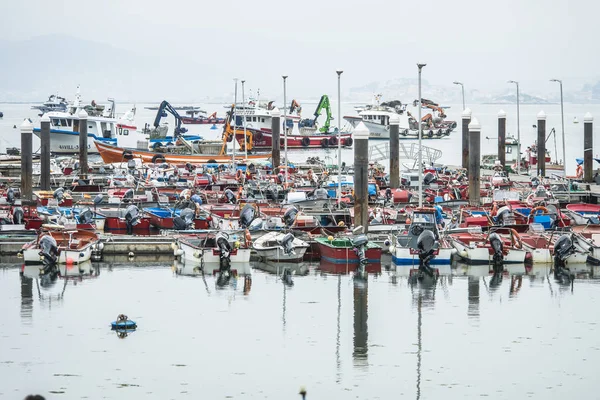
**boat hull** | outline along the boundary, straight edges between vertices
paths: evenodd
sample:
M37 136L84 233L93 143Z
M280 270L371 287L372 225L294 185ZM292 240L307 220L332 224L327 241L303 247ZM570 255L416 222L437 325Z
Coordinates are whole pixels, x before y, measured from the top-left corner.
M182 164L188 163L195 164L201 164L210 162L223 163L229 163L232 159L232 155L224 155L220 156L214 155L193 155L179 154L157 153L149 151L119 147L95 141L95 144L102 158L105 163L117 163L125 161L125 154L130 154L134 158L140 159L145 163L152 163L156 160L155 156L159 154L166 163ZM257 160L265 160L270 157L270 154L258 155L254 154L246 156L248 159ZM246 158L243 153L236 159L241 160Z
M348 273L356 271L359 264L358 257L353 249L348 247L335 247L319 243L320 259L320 269L325 272L329 273L338 274ZM368 263L366 267L366 272L371 273L381 273L381 262L382 248L369 248L366 252Z
M184 251L182 255L176 255L181 263L200 266L203 258L205 266L205 273L209 273L209 271L217 270L219 269L220 257L220 251L215 248L209 248L202 250L190 245L183 241L178 241L179 248ZM232 265L237 264L250 263L251 248L239 248L231 251L230 261ZM210 267L210 270L206 269Z
M320 148L337 147L338 134L294 135L287 134L287 149ZM253 149L258 150L272 150L272 133L264 131L255 131L253 134ZM348 147L352 146L352 133L343 133L339 136L343 147ZM239 128L236 132L236 140L243 145L244 141L244 137L243 133L239 133ZM282 148L285 146L285 139L282 133L280 140L280 144Z
M401 247L389 249L392 254L392 262L397 266L419 266L420 262L418 254L411 254L411 250L409 248ZM451 248L441 248L436 256L430 261L430 265L451 265L452 257L455 251Z

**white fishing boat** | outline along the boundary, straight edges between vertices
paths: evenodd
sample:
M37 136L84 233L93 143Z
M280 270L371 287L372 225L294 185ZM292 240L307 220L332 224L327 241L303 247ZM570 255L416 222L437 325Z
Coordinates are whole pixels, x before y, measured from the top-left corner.
M107 108L97 104L93 100L90 105L84 106L81 101L79 89L75 100L66 111L50 111L44 114L43 118L50 118L50 152L55 153L71 154L79 152L79 114L83 111L87 112L88 154L98 153L94 140L122 147L137 148L138 141L147 140L147 136L138 131L134 120L135 116L135 107L122 116L118 117L115 112L115 99L108 99L111 105ZM34 128L34 134L40 138L41 128Z
M415 116L418 115L418 101L411 104L402 104L399 100L380 103L381 95L375 95L373 104L357 107L358 116L346 116L343 118L355 127L362 121L369 130L369 139L389 139L389 127L390 119L394 117L399 118L399 134L401 139L414 139L418 138L418 124ZM456 122L445 120L446 116L442 108L437 104L423 98L422 107L432 110L422 117L422 138L427 139L436 139L448 136L457 126Z
M43 226L50 230L46 232L41 232L37 239L24 245L20 253L26 264L43 263L44 265L71 264L78 264L91 259L92 252L99 243L99 237L95 232L82 230L66 230L63 226L55 225Z
M304 241L297 238L291 233L269 232L256 240L253 244L253 248L264 261L280 262L298 262L302 261L303 257L310 245Z
M221 268L226 265L245 263L249 263L251 251L251 243L248 243L250 234L246 235L244 231L230 232L220 232L208 232L204 233L180 235L175 237L175 241L172 245L176 259L182 263L198 266L204 269L205 273Z

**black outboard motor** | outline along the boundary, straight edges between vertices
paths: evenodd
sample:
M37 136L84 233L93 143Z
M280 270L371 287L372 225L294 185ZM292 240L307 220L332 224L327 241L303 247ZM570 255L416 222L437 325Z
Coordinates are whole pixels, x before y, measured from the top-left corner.
M53 272L56 266L58 258L58 248L56 240L52 236L48 235L44 235L39 241L39 246L40 250L39 254L42 259L43 266L40 270L40 275L46 275Z
M286 255L295 255L294 247L293 242L295 238L293 234L291 232L284 235L284 236L281 240L281 245L284 251L285 256Z
M391 188L387 188L385 191L385 197L386 201L391 202L393 197Z
M436 178L434 174L430 172L428 172L423 178L423 184L425 185L429 185L434 182Z
M129 189L123 194L122 199L123 202L127 202L133 200L134 196L134 191L133 189Z
M277 176L277 181L279 184L283 184L285 182L285 178L284 174L280 173L278 173Z
M242 209L239 220L240 226L243 229L249 228L252 222L256 219L257 215L257 211L256 210L252 205L248 204L246 204Z
M283 216L283 221L288 228L293 224L295 220L298 213L298 209L295 207L291 207L286 210L286 211Z
M430 277L434 277L434 272L430 265L431 260L435 257L435 252L438 247L437 241L433 232L429 230L423 230L419 235L417 239L417 248L419 256L419 276L421 279L424 273Z
M503 250L504 250L503 246L503 242L500 236L496 233L491 233L488 238L488 239L493 250L493 273L501 273L503 270L503 263L504 255Z
M571 239L568 235L563 235L557 239L554 245L554 276L556 280L561 280L566 278L570 280L572 277L570 270L566 265L566 261L569 256L575 253L575 248Z
M508 206L504 206L499 209L496 218L497 223L501 225L510 225L511 221L509 221L509 217L512 216L512 212Z
M269 198L273 200L274 201L278 201L279 199L279 189L277 185L272 184L268 186L267 191L267 198Z
M13 210L13 223L18 225L23 224L24 216L24 212L22 208L20 207L15 207Z
M186 208L181 211L179 215L174 217L173 221L174 229L177 230L182 230L193 229L194 225L194 220L195 212L191 208Z
M61 203L64 197L64 188L61 187L61 188L56 189L53 193L53 198L57 200L59 204L60 203Z
M225 272L229 274L231 261L230 256L232 249L227 237L222 234L218 234L216 239L216 243L220 251L220 271L221 273Z
M90 208L86 207L87 208L82 209L79 214L79 223L82 224L88 224L93 222L94 216L94 215Z
M226 189L224 192L224 196L227 202L231 204L235 204L236 202L236 197L232 190L230 189Z
M126 208L125 215L124 219L125 218L127 229L127 234L133 234L133 227L139 223L140 221L140 215L138 207L134 205L130 205Z
M7 194L7 202L12 205L15 201L16 200L15 197L14 189L12 187L8 189Z
M366 278L366 268L368 264L368 259L366 253L368 242L368 238L366 234L361 234L350 239L354 249L354 250L359 260L359 265L357 269L355 274L355 278Z

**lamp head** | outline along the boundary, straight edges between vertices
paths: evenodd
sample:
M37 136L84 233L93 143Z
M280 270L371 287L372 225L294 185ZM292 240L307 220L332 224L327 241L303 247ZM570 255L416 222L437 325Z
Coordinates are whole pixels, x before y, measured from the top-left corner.
M418 68L421 69L427 65L428 64L422 63L423 64L417 63L417 64Z
M288 77L287 75L282 75L282 77L285 81Z
M454 81L453 84L460 85L461 85L462 87L463 83L456 81Z
M340 76L343 72L343 70L336 70L337 75Z

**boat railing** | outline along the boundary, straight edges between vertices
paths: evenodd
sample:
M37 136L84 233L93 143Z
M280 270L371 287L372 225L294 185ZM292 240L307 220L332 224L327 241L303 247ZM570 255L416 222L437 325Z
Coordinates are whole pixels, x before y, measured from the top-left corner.
M390 153L389 142L385 142L369 147L369 161L375 162L390 159ZM399 145L399 160L407 160L416 161L419 157L419 147L417 143L406 144L401 142ZM442 151L431 147L422 145L420 153L422 161L431 164L439 160L442 156Z

